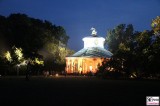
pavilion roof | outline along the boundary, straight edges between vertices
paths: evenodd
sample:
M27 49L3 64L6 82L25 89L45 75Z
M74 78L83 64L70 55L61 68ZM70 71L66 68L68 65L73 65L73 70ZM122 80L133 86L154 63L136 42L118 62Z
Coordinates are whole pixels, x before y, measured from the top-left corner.
M80 50L71 56L68 57L97 57L110 58L113 54L109 51L103 48L97 47L87 47L89 48L84 48Z

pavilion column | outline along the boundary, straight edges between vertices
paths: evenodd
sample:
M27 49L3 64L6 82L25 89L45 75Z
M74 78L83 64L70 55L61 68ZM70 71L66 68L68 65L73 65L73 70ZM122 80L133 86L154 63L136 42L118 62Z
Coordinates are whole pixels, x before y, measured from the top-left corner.
M68 68L70 74L71 72L71 60L69 60L68 64Z
M83 60L81 58L81 65L80 70L82 74L83 72Z
M80 72L80 65L81 67L80 63L80 59L78 59L77 62L77 70L79 74Z
M93 62L94 66L93 64L93 70L95 74L96 72L97 68L96 70L97 67L96 65L97 63L97 59L95 58L93 58L94 64Z
M86 60L85 63L85 68L87 74L88 71L88 60Z
M68 74L68 58L66 61L66 69L65 69Z
M78 65L77 60L75 60L75 71L77 74Z
M69 59L67 57L66 61L66 65L65 70L68 74L69 72L69 66L68 68L69 63Z
M73 73L73 60L71 60L71 73Z
M84 59L82 59L82 72L85 73L84 64Z

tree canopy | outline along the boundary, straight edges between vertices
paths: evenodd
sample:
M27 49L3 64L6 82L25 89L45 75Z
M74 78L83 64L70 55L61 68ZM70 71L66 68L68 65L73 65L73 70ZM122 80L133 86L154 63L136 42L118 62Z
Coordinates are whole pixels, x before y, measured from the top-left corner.
M13 47L20 48L22 49L23 54L25 59L29 58L31 59L40 58L46 61L50 60L49 61L53 64L65 64L65 56L73 53L73 51L68 48L67 49L67 45L69 38L65 30L62 26L57 26L46 20L34 19L36 18L29 17L25 14L21 14L20 13L16 14L12 14L7 17L1 16L0 17L0 49L1 47L0 54L2 58L4 56L2 55L8 51L12 51Z
M138 78L147 77L160 77L160 68L159 64L160 62L159 58L160 50L160 34L159 36L160 30L159 26L160 24L160 20L159 15L158 17L152 20L151 24L152 30L145 30L142 32L134 31L134 27L130 24L126 26L125 24L121 24L117 26L113 29L108 31L107 33L106 40L106 44L108 44L109 51L110 50L113 54L113 55L110 60L111 61L106 62L104 61L103 65L99 68L99 72L108 73L115 73L115 75L121 75L129 77L134 77Z

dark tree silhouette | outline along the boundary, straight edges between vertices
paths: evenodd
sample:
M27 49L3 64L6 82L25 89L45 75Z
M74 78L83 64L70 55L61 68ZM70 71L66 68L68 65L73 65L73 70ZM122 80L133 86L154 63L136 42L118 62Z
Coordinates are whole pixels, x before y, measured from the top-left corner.
M1 57L3 57L3 53L8 50L9 51L11 51L14 46L18 48L22 48L23 50L24 58L28 58L33 59L38 57L44 60L46 60L51 59L49 60L51 63L55 63L59 65L63 64L63 68L64 68L64 64L65 56L72 52L68 47L67 49L67 44L69 37L66 33L64 28L62 26L58 26L54 25L50 22L46 20L42 20L29 17L25 14L21 14L20 13L16 14L12 14L9 16L8 17L0 16L0 46L1 48L0 53Z

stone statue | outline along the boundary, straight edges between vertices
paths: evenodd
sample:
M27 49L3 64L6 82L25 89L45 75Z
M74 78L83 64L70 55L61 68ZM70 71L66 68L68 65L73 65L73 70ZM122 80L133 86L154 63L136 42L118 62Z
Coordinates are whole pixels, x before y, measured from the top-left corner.
M95 36L97 35L97 33L96 29L92 27L91 30L92 30L92 34L90 35Z

